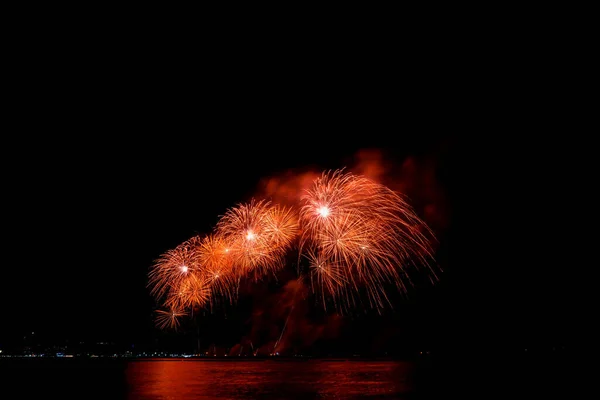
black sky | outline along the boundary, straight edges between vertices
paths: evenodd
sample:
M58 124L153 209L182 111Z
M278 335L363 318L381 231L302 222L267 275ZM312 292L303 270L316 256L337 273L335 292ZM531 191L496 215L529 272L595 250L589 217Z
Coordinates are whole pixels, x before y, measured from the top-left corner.
M409 182L415 206L422 214L424 202L434 201L439 215L430 217L440 239L438 261L444 269L436 286L423 285L406 299L399 299L395 311L379 316L371 314L349 318L326 344L331 349L341 350L341 343L364 340L369 349L384 340L387 346L401 340L417 347L496 346L520 347L538 343L549 346L569 342L573 320L571 282L561 271L561 265L551 264L544 250L529 251L539 241L518 231L530 229L540 221L489 209L485 196L506 195L486 191L480 181L494 177L484 171L464 177L465 139L453 135L401 134L389 136L383 146L352 144L352 136L327 135L302 138L247 136L247 140L235 144L235 137L200 135L188 142L142 139L136 141L98 138L73 143L66 139L47 138L13 148L20 156L15 172L7 177L4 253L9 261L3 272L2 310L3 318L2 340L6 348L33 332L51 341L109 341L124 345L148 345L161 336L151 323L155 306L146 286L148 269L159 255L192 236L209 232L226 209L261 193L268 178L289 174L357 166L365 150L375 151L389 165L404 173L396 182ZM251 324L281 324L275 320L249 322L253 306L243 305L206 318L205 335L213 339L225 335L218 330L227 329L231 344L244 339L254 329L258 336L267 334ZM535 198L521 199L523 207L534 207ZM271 292L257 285L255 290L267 299ZM483 224L469 224L480 211ZM311 317L303 317L297 328L311 321Z
M73 143L67 139L48 138L14 147L14 152L20 154L18 173L8 176L7 217L5 247L12 265L3 272L3 313L7 322L2 333L12 338L34 331L57 338L137 341L147 337L153 304L146 287L148 269L161 254L194 235L208 233L227 209L260 194L268 178L291 174L351 167L356 164L361 150L383 152L387 162L400 166L410 157L432 158L451 153L454 144L450 138L417 137L400 140L404 145L397 149L350 145L337 138L304 138L305 143L296 143L301 138L263 138L259 135L235 145L235 136L230 138L218 136L203 140L201 135L187 143L174 142L165 139L132 141L98 138ZM439 191L440 182L431 182ZM439 170L440 178L447 174Z
M153 304L146 287L148 268L160 254L196 234L207 233L227 209L261 191L265 179L292 171L335 169L354 165L361 150L377 149L410 180L417 208L420 195L435 187L442 213L439 260L445 270L436 288L425 287L406 302L403 311L361 324L386 335L386 321L399 330L405 320L413 327L399 337L455 348L462 346L521 347L531 343L572 343L582 311L578 287L585 262L570 251L575 239L564 235L572 225L563 200L566 192L575 200L581 170L572 167L582 147L568 136L578 113L561 95L561 87L550 90L541 78L525 79L521 70L486 67L486 58L460 69L455 61L465 60L456 55L445 61L411 63L409 74L399 76L389 63L382 72L353 82L351 72L311 70L321 84L302 74L295 80L283 73L267 74L269 87L247 71L237 76L233 66L221 72L220 79L201 89L210 76L191 80L187 74L151 81L159 69L128 62L120 67L106 59L90 68L82 66L65 71L38 70L31 63L11 96L7 136L2 145L3 197L0 346L10 346L32 331L56 340L108 340L123 343L145 342L155 335L151 322Z

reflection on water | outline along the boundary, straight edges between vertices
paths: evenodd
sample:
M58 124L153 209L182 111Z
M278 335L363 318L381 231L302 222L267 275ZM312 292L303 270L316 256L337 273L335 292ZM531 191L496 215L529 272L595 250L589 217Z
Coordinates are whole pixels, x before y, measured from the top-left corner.
M313 359L302 361L268 360L236 361L179 359L157 360L136 360L113 358L0 358L0 400L48 399L106 400L235 399L362 399L376 398L412 400L459 398L472 398L476 399L521 397L563 399L584 398L576 394L582 381L580 366L571 356L549 357L503 357L498 355L492 358L435 358L419 359L414 362L353 360L329 361Z
M181 360L147 361L132 361L127 364L125 372L128 388L128 400L165 399L275 399L297 399L330 398L348 399L357 398L384 398L405 399L415 391L413 376L414 370L412 363L393 361L323 361L319 360L301 361L197 361Z
M0 360L0 400L46 399L50 398L86 400L96 399L109 400L126 400L257 399L404 399L439 398L439 390L446 391L437 379L432 381L438 374L431 374L431 368L423 369L423 364L399 361L339 360L334 361L313 359L293 361L280 359L252 360L195 360L191 359L137 360L113 358L36 358L5 358Z

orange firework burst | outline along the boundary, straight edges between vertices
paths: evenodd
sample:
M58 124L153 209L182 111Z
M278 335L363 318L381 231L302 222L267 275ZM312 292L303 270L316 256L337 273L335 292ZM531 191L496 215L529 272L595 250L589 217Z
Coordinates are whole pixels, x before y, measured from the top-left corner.
M200 273L190 273L185 278L174 283L171 288L166 299L165 304L172 309L187 309L197 307L203 307L209 302L211 291L210 282L204 274Z
M223 238L215 234L211 234L203 238L199 245L199 262L200 268L207 282L211 289L211 305L216 300L220 298L227 300L231 303L236 299L238 278L234 275L233 266L233 255L231 249L232 246Z
M301 198L300 223L302 230L300 241L301 254L308 259L312 275L317 275L313 287L329 292L337 306L352 306L362 290L366 291L369 305L374 308L381 308L390 303L384 287L391 283L404 291L408 266L426 265L432 271L430 264L432 253L431 240L434 235L401 195L378 183L361 176L337 170L324 172Z
M164 326L173 325L186 311L204 307L212 304L215 290L219 295L224 293L224 287L222 282L227 282L226 265L218 265L210 260L207 256L209 238L203 238L199 236L195 236L161 255L157 261L152 267L149 276L149 284L151 293L157 300L161 300L169 310L168 312L159 312L160 319L156 321L158 325ZM166 321L170 312L173 317L170 324ZM223 275L223 279L218 279L214 277Z
M171 288L175 287L187 277L198 270L198 238L195 237L182 243L175 248L163 253L152 267L150 272L148 285L151 289L151 294L157 298L161 298L167 295Z
M296 213L291 208L278 205L274 205L269 208L264 221L264 233L266 240L275 252L284 253L290 248L297 237L298 233L298 218Z
M220 219L217 224L216 233L230 245L230 251L233 258L233 265L238 275L243 276L253 273L256 280L267 272L274 273L283 266L283 256L298 232L297 220L291 210L286 208L272 205L270 201L253 199L248 203L239 205L228 210Z
M169 329L177 330L180 325L180 319L186 315L185 311L179 310L172 309L168 310L157 310L155 320L156 325L161 329Z

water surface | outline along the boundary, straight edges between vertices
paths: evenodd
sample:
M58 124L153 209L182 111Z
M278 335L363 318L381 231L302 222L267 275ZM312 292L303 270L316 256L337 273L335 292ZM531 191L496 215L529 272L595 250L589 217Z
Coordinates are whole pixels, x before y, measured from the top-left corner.
M127 364L126 371L128 386L128 400L162 399L295 399L335 398L342 399L365 398L406 398L415 391L414 368L413 363L396 361L274 361L152 361L135 361Z

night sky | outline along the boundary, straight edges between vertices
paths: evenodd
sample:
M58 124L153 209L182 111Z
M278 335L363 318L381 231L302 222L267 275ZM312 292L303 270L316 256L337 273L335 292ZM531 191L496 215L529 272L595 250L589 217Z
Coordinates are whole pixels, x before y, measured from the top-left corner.
M248 132L240 143L226 135L200 134L190 142L145 138L133 141L89 136L80 142L50 137L15 147L18 174L10 174L5 182L5 236L3 247L6 261L2 273L2 347L11 348L33 332L48 343L111 342L125 348L181 345L184 349L191 344L189 335L159 332L151 322L156 306L146 286L148 270L158 256L194 235L209 233L226 209L268 192L269 182L281 182L310 171L344 168L359 173L375 174L384 184L407 193L419 215L432 227L438 239L436 260L442 271L436 284L418 281L405 297L393 296L395 308L380 314L359 311L349 316L326 315L307 300L296 308L306 307L295 319L295 344L303 349L339 352L397 351L462 347L484 348L568 345L570 317L569 281L540 256L541 266L523 250L520 234L513 237L494 234L482 238L490 229L468 225L474 215L468 209L478 210L488 194L473 176L460 176L465 162L464 140L450 135L393 135L395 145L348 145L353 139L332 134L309 139L268 137ZM293 276L286 274L280 283L259 282L251 286L239 304L203 317L202 340L230 346L248 339L267 343L281 327L281 311L274 306L285 296L284 283ZM488 241L503 240L506 252L515 246L512 258L494 251ZM501 213L489 216L490 223L497 223ZM319 140L327 140L334 146L320 145ZM257 310L267 313L257 319ZM525 220L520 227L532 226ZM515 230L516 226L497 229Z
M138 79L129 87L120 87L119 96L109 95L111 83L99 78L92 89L105 92L92 102L73 85L68 99L54 103L50 94L58 85L42 77L35 88L41 95L33 98L22 91L15 95L13 135L2 147L3 195L0 348L18 347L32 331L49 343L109 341L127 348L177 342L177 336L156 331L152 321L155 305L146 286L149 267L163 253L195 235L209 233L226 209L268 192L269 183L307 173L342 168L376 175L385 185L405 191L420 216L432 227L438 239L436 258L443 272L435 286L419 281L405 297L397 296L394 309L381 315L362 313L342 318L318 313L308 303L306 314L297 318L298 342L312 342L319 351L328 348L344 351L423 349L515 349L572 345L581 312L578 287L583 261L569 250L575 238L561 235L572 227L562 197L573 185L571 142L546 137L527 139L524 130L541 135L548 130L566 130L573 112L558 113L559 106L549 100L526 109L501 98L490 104L476 100L486 98L473 84L467 88L473 96L451 97L460 88L440 78L421 91L412 86L410 101L389 101L389 94L375 101L348 91L349 98L328 109L326 97L291 107L273 100L247 107L254 99L242 96L234 103L224 91L215 91L214 97L202 102L158 95ZM202 343L219 342L228 347L250 336L264 337L281 328L281 320L253 320L256 310L277 302L283 288L267 283L257 284L237 307L205 317ZM365 85L359 93L371 93ZM172 93L162 86L159 93Z

